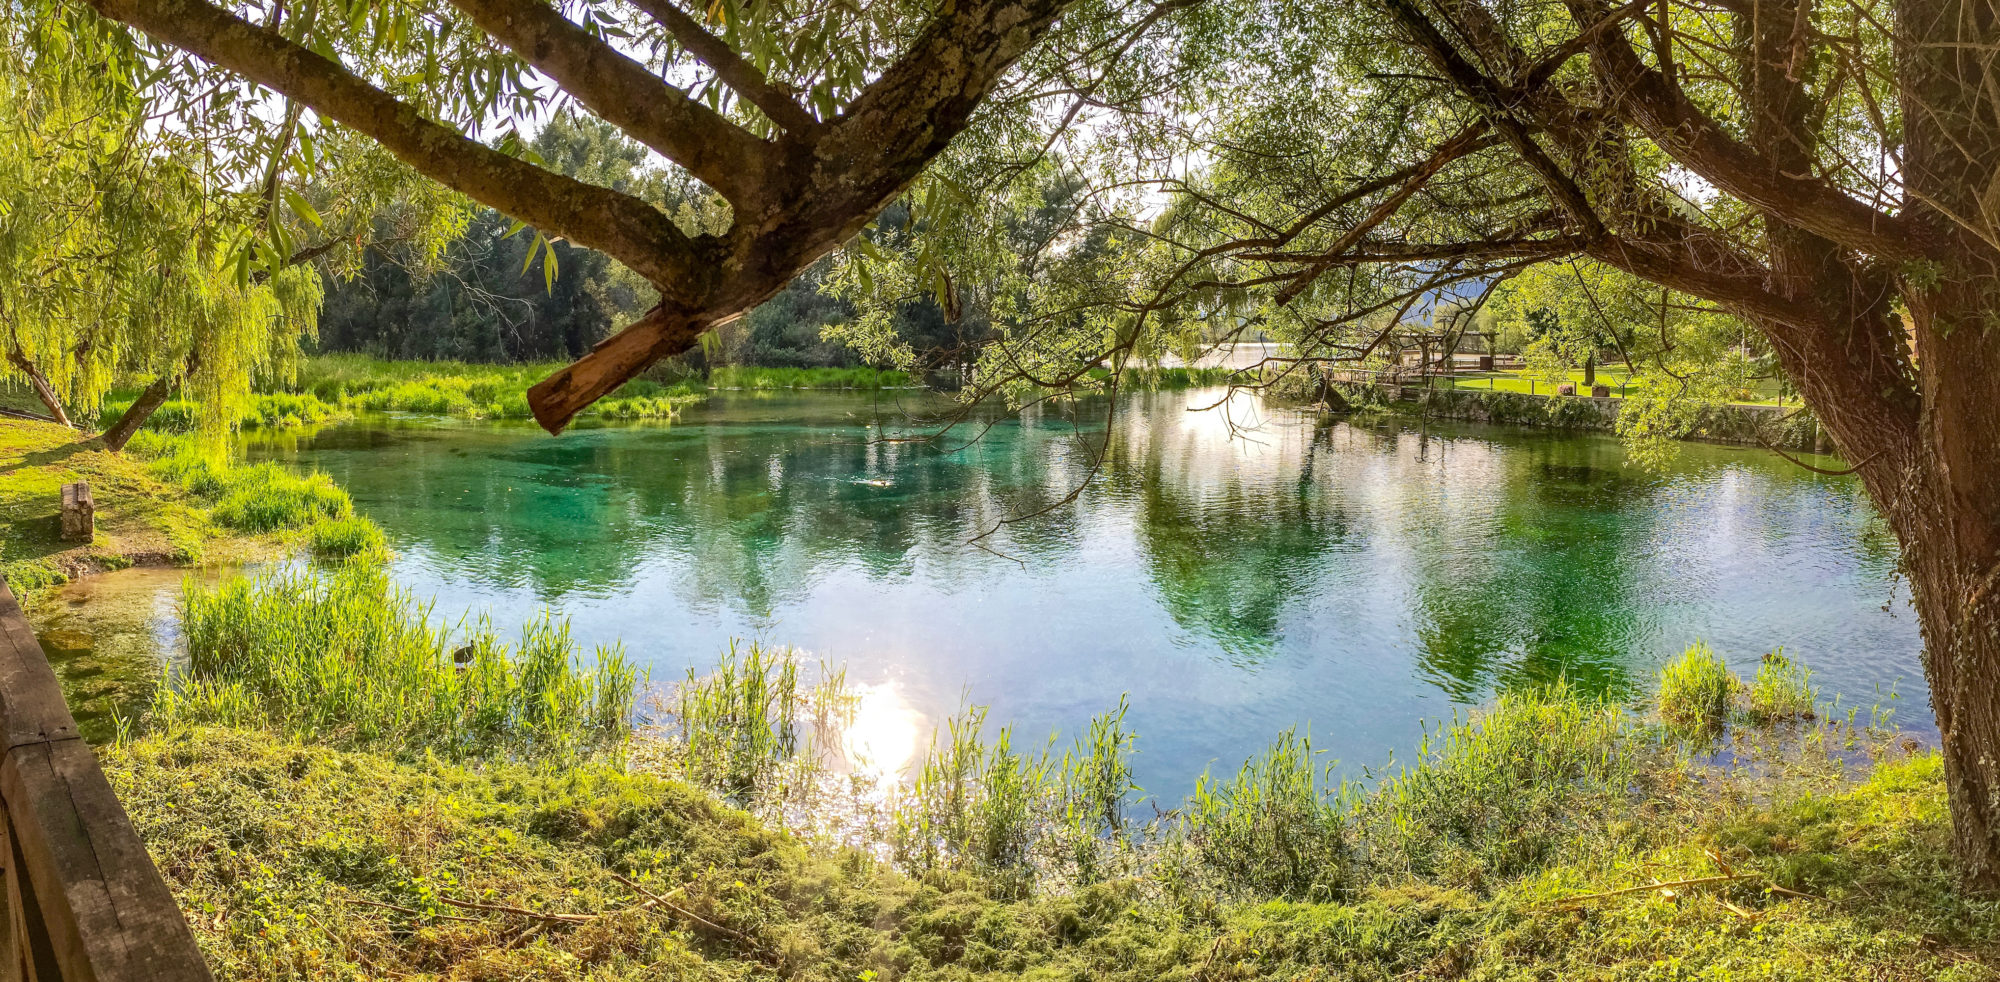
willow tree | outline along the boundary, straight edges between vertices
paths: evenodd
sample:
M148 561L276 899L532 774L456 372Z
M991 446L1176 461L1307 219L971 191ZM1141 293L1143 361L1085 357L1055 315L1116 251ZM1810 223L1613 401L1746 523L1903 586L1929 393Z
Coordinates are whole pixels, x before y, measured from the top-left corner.
M1194 334L1190 327L1223 300L1228 323L1256 323L1296 342L1298 355L1338 366L1374 357L1411 307L1468 294L1536 265L1588 261L1660 289L1663 304L1735 319L1755 330L1857 474L1900 541L1926 643L1924 658L1946 766L1958 854L1971 885L2000 890L2000 399L2000 99L2000 5L1991 0L1631 0L1370 0L1358 6L1317 0L1242 0L1207 43L1239 83L1192 95L1204 108L1174 116L1185 131L1172 169L1139 162L1123 182L1152 182L1177 193L1140 233L1143 262L1133 288L1092 308L1093 356ZM1022 318L1023 328L988 359L997 373L1057 346L1026 327L1056 322Z
M196 396L211 436L232 426L254 375L283 371L317 321L323 273L340 273L358 263L358 245L378 230L414 241L416 255L434 258L463 222L463 203L430 184L413 184L406 169L370 146L313 145L286 110L278 133L291 151L273 156L253 142L243 147L272 162L252 181L234 181L225 166L233 151L212 126L189 130L158 125L159 98L104 67L130 60L126 41L72 17L34 17L15 6L0 14L0 332L8 370L28 381L56 420L71 425L70 409L93 415L113 386L138 388L137 399L102 436L116 451L177 388Z
M220 240L213 191L180 141L147 131L140 102L101 83L88 69L89 39L44 37L32 53L11 30L0 56L0 332L9 369L28 381L56 420L71 425L70 406L94 411L114 384L169 379L198 389L217 429L232 415L253 374L283 355L315 321L319 299L318 275L303 267L252 283L230 270L228 242ZM119 449L146 413L142 410L106 435L107 444Z

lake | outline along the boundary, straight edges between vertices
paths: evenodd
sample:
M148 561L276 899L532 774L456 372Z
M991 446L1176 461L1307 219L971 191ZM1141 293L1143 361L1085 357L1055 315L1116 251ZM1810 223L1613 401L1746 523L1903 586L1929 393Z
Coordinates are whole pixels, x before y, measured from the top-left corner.
M1261 406L1253 397L1201 391L1131 394L1108 425L1103 401L1021 412L987 410L939 439L931 414L949 405L918 394L720 394L672 424L591 425L554 439L527 425L376 417L299 436L250 441L249 455L327 471L390 535L395 577L446 615L488 610L503 627L553 609L588 643L622 643L660 686L712 664L732 639L760 639L843 665L863 696L863 728L878 759L915 758L933 726L969 702L1025 735L1071 734L1128 695L1141 785L1176 799L1205 766L1229 769L1296 725L1349 770L1410 753L1425 721L1488 700L1499 687L1560 679L1620 697L1645 693L1662 661L1705 639L1747 678L1763 653L1780 645L1815 668L1825 696L1865 707L1900 693L1899 723L1929 728L1916 618L1897 574L1897 549L1855 480L1812 474L1764 451L1690 444L1664 474L1630 465L1613 437L1392 419L1344 420ZM1107 424L1116 435L1089 485L1069 496L1091 475Z

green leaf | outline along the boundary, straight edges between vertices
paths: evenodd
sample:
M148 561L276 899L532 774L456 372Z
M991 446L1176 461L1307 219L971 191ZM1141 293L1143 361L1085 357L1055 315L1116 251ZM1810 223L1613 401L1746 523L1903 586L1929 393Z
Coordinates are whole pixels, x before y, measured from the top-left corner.
M290 187L284 187L283 193L287 202L295 214L316 228L323 228L324 224L320 216L300 192Z

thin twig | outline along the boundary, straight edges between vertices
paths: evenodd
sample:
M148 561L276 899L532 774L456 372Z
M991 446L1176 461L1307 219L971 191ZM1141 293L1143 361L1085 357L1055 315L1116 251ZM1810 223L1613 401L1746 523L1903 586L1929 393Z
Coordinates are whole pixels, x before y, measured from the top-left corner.
M662 906L684 918L716 932L737 940L754 950L758 947L753 938L739 931L712 922L674 904L665 897L650 890L614 871L608 871L612 877L647 899L648 903Z
M1760 878L1760 874L1752 873L1741 873L1701 877L1665 882L1659 882L1598 893L1575 896L1561 899L1557 903L1566 904L1650 891L1741 880L1752 878Z
M454 921L476 923L478 919L461 916L427 912L403 906L350 896L349 902L358 904L386 909L415 916Z

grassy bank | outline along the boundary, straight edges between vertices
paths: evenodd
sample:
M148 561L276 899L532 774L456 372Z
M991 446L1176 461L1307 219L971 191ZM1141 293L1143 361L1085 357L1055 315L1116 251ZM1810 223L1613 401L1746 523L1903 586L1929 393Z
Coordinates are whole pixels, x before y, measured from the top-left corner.
M2000 906L1961 895L1949 867L1949 820L1938 759L1843 720L1751 722L1811 688L1808 674L1783 666L1751 683L1713 674L1698 656L1676 667L1682 727L1563 690L1518 693L1438 729L1413 763L1366 789L1334 783L1307 741L1291 736L1162 813L1136 797L1125 765L1138 739L1112 711L1067 747L1032 753L970 716L941 731L928 763L898 800L849 813L836 837L816 822L778 824L801 770L784 764L815 755L814 723L838 715L838 679L812 688L787 655L748 648L681 690L671 736L630 765L599 754L553 768L519 752L438 756L400 742L306 739L318 726L218 728L185 716L107 751L107 767L222 979L341 978L1267 979L1629 978L1634 979L1993 979ZM1733 766L1707 763L1718 738ZM1857 784L1846 761L1873 765Z
M347 411L393 411L468 418L525 419L533 417L527 402L528 389L568 363L555 362L502 365L450 362L392 361L351 354L328 354L307 359L291 389ZM705 397L700 385L684 382L667 385L636 378L585 410L583 415L610 418L666 418Z
M321 474L296 474L275 464L241 465L202 448L194 437L150 430L139 433L124 453L111 453L95 442L79 440L76 431L51 424L11 420L0 422L0 570L16 593L28 597L80 575L137 565L193 565L249 561L305 546L326 554L382 547L379 529L354 515L347 494ZM78 480L90 483L96 508L97 535L90 544L60 540L60 486Z
M0 422L0 571L17 594L30 594L82 574L141 563L175 562L223 534L210 518L205 504L137 457L107 452L98 445L79 442L77 432L57 425L9 419ZM80 479L91 484L96 507L97 536L91 544L70 543L60 540L60 487Z
M721 389L766 390L800 389L813 390L871 390L912 387L918 384L906 372L865 367L853 368L806 368L739 366L720 366L711 370L708 380L709 387Z

